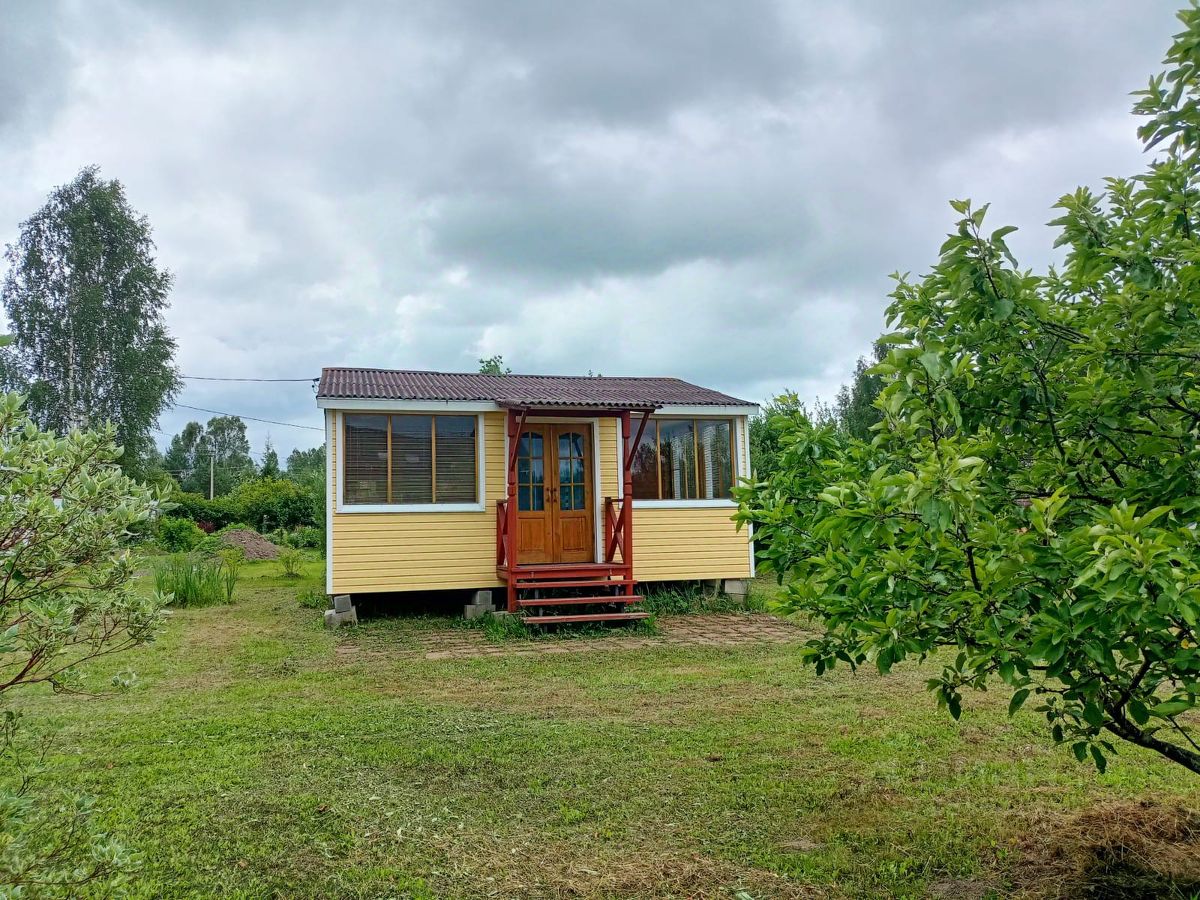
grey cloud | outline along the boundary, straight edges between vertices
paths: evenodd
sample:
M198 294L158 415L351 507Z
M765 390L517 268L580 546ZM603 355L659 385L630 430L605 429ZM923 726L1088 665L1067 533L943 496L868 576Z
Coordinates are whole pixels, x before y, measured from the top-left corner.
M0 238L8 241L50 188L92 161L126 183L132 202L153 221L162 262L178 276L170 316L185 373L198 375L305 376L330 363L469 370L478 356L502 353L517 370L678 375L757 399L787 387L829 398L882 327L889 272L927 267L952 219L945 200L955 195L995 201L994 217L1022 226L1013 243L1029 265L1049 259L1048 207L1063 191L1141 166L1127 95L1157 69L1172 32L1174 0L1033 2L746 2L495 3L483 0L329 4L101 0L22 6L0 31ZM308 387L190 382L182 402L319 426ZM320 440L320 433L251 424L256 449L268 431L281 451ZM163 419L164 432L202 414L178 409Z

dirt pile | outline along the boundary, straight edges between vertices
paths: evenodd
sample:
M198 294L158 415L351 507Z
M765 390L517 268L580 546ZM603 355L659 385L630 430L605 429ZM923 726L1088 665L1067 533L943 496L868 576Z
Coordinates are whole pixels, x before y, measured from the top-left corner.
M261 535L251 530L231 530L220 534L221 541L224 545L241 549L247 560L258 560L277 559L279 552L279 547Z
M1014 879L1020 897L1146 897L1195 896L1200 889L1200 815L1178 806L1149 800L1138 803L1108 803L1094 806L1073 817L1038 823L1019 843L1019 856Z

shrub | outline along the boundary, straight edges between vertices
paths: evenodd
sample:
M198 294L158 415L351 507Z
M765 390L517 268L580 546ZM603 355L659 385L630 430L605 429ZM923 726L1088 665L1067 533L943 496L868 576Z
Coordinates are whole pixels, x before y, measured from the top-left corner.
M19 747L9 691L36 683L67 691L80 687L81 669L94 658L124 651L154 639L165 598L134 589L135 561L127 549L128 538L161 510L163 495L124 476L118 465L121 454L112 425L93 431L72 431L62 437L39 429L24 411L21 396L0 393L0 529L4 576L0 581L0 822L0 896L113 896L112 878L130 864L127 852L95 830L90 801L57 791L29 790L46 747Z
M325 529L311 526L303 526L292 531L282 533L278 542L299 549L324 550L326 538Z
M154 572L156 590L161 594L173 594L172 605L183 607L198 607L232 602L233 593L238 579L240 564L231 559L207 557L193 554L176 554L158 563Z
M241 518L240 511L231 501L229 497L218 497L211 501L199 494L184 492L179 492L172 495L171 499L175 506L176 515L195 521L205 532L211 532L226 526Z
M171 552L191 551L205 536L204 532L189 519L171 516L164 516L158 521L157 539L160 546Z
M289 547L285 547L280 549L278 556L278 560L282 568L284 576L290 578L298 578L301 574L301 569L303 562L303 555L299 550Z
M277 528L293 529L299 526L312 524L312 503L308 492L300 485L293 481L279 478L262 478L239 485L229 497L229 501L254 528L261 533Z

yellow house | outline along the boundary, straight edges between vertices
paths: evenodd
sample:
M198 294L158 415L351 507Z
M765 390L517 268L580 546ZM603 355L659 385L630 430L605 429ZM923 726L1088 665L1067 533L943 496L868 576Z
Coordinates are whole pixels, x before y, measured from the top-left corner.
M589 377L468 374L327 367L322 373L316 400L325 415L327 462L327 591L333 595L456 589L504 589L498 605L535 623L638 619L636 584L655 581L720 580L730 593L742 593L755 568L750 534L735 527L730 487L750 471L747 419L758 406L675 378Z

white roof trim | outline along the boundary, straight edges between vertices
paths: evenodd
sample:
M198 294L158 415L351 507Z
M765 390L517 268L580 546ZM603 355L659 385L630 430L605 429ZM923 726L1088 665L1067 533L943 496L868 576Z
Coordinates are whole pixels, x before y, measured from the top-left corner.
M408 412L461 412L474 413L500 410L500 406L491 401L443 401L388 399L318 398L317 403L318 408L349 411Z
M359 398L317 398L317 408L348 411L409 412L461 412L472 413L502 410L498 404L492 401L447 401ZM760 411L758 405L665 405L653 411L651 415L708 417L713 416L754 416ZM564 404L557 406L549 405L539 408L546 409L578 410L582 417L595 409L576 404L568 405ZM535 415L539 407L531 407L531 414Z
M755 405L664 405L652 413L653 416L669 416L673 415L684 416L706 417L715 415L752 416L759 412L759 407Z

